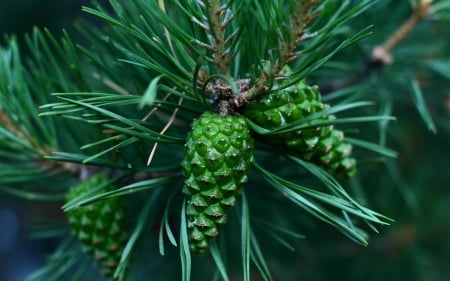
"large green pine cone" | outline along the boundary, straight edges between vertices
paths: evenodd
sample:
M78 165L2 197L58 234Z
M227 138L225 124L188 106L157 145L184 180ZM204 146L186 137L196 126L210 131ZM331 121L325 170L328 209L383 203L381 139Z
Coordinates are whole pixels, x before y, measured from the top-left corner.
M190 238L190 249L194 252L203 252L208 246L208 241L212 240L219 234L218 225L226 223L226 211L235 204L236 198L242 184L247 181L247 173L253 160L254 142L250 135L249 129L244 117L231 115L223 116L214 113L206 112L193 122L192 129L188 134L185 146L185 157L182 164L185 181L185 191L187 198L187 205L186 209L187 225Z
M73 233L81 243L85 251L93 255L103 274L112 279L115 270L120 260L122 252L128 240L127 224L125 206L120 198L111 198L89 205L68 211L67 216ZM67 197L68 202L73 199L101 186L107 186L109 179L103 175L96 175L89 178L79 185L70 188Z
M355 159L350 157L352 146L343 140L343 132L335 129L331 126L320 126L291 132L265 136L266 140L273 144L283 148L298 155L304 159L312 162L323 167L336 174L351 177L356 171L356 163ZM292 123L312 115L329 107L321 102L321 96L316 86L312 87L308 86L304 81L300 81L299 83L281 90L271 92L258 98L249 104L244 113L245 116L260 126L267 129L276 129ZM320 122L334 120L334 116L331 115L318 118L306 124L311 125Z

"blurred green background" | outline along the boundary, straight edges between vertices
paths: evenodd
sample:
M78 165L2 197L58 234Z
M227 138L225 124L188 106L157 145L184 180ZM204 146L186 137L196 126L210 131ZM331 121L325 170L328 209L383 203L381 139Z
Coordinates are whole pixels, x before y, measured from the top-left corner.
M0 281L24 281L27 275L36 270L45 263L45 256L52 252L58 241L29 239L33 222L41 216L55 216L60 212L59 207L52 204L44 204L27 202L2 193L0 197ZM29 33L34 26L46 27L56 34L60 34L63 27L73 34L74 30L71 26L74 20L83 16L80 5L86 5L91 1L81 0L0 0L0 32L1 36L16 34L20 40L25 33ZM2 39L0 45L5 45Z

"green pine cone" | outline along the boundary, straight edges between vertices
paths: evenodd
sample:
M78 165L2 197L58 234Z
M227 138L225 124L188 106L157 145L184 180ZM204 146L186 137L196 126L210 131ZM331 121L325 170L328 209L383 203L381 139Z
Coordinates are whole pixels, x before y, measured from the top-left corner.
M127 224L124 204L120 198L112 198L89 205L68 211L67 216L73 233L81 243L85 251L93 255L103 274L112 279L115 270L120 260L122 252L128 240ZM67 195L67 200L69 201L107 183L109 179L103 175L96 175L89 178L79 185L71 188Z
M212 240L219 234L218 225L226 222L226 211L235 204L236 198L242 184L247 181L247 173L253 160L254 142L250 135L249 129L244 117L232 115L222 116L214 113L206 112L193 122L192 129L188 135L185 147L185 159L181 162L185 179L185 191L187 198L187 205L186 210L187 224L190 240L190 248L192 252L202 252L208 247L208 241Z
M341 175L349 177L353 176L356 171L356 163L355 159L350 157L352 146L342 140L344 136L343 132L335 129L331 126L320 126L291 132L265 136L266 140L275 145L283 148L290 152L294 153L305 159L325 168L337 175ZM267 129L276 129L292 123L312 115L329 107L321 102L321 96L317 88L308 86L304 81L300 81L299 83L281 90L271 92L258 98L249 104L244 113L245 116L260 126ZM314 123L333 120L335 116L329 115L313 120L307 124L312 126Z

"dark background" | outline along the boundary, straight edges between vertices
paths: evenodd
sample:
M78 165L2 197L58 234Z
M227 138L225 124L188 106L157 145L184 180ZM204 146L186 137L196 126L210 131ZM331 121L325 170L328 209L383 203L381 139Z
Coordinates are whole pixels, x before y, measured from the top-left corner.
M64 28L69 28L74 19L82 15L81 8L82 5L88 5L90 1L84 0L14 0L0 0L0 34L9 33L22 34L31 30L33 26L47 27L52 31L57 32Z
M51 253L57 241L47 241L30 239L30 229L32 222L42 216L57 215L61 211L55 204L44 204L27 202L0 192L0 281L24 281L29 274L39 268L45 261L45 256ZM81 5L88 5L91 1L73 0L0 0L0 33L3 37L15 34L19 39L31 31L34 26L47 27L53 34L60 34L63 28L72 33L76 32L70 27L74 20L81 17L88 18L81 10ZM5 41L1 40L0 45L4 45Z

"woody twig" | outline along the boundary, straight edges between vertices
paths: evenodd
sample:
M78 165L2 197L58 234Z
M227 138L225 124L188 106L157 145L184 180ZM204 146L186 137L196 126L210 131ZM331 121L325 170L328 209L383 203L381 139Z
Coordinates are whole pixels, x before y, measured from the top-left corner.
M431 4L432 0L422 0L408 19L396 29L392 35L388 37L386 41L382 44L376 47L372 51L372 61L376 62L380 62L384 65L392 64L394 60L392 56L392 50L413 31L416 26L430 15L432 5Z

